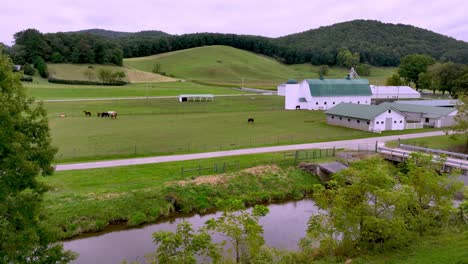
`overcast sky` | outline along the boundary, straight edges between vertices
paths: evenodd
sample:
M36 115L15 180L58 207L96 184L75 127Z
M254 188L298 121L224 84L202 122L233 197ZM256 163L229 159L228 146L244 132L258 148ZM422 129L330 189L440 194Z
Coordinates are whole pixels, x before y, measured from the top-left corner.
M346 0L208 0L21 0L0 0L0 41L11 46L14 33L29 28L35 28L43 32L72 31L95 28L132 32L146 30L159 30L172 34L178 34L200 32L216 32L260 35L274 37L286 35L340 22L358 19L372 19L384 22L409 24L434 31L461 40L468 41L468 0L462 0Z

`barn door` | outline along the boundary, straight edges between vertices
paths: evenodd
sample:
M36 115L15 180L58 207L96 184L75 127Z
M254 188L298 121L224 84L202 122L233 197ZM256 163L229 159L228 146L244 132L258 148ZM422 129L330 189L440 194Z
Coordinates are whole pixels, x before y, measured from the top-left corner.
M386 118L385 125L385 130L392 130L392 118Z

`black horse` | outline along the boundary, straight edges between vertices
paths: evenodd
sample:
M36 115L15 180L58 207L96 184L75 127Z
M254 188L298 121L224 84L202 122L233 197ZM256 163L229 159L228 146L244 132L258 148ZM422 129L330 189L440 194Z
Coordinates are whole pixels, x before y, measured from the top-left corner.
M300 110L300 105L297 105L296 108L296 110Z
M100 113L100 117L104 118L105 117L110 117L109 113L105 112L101 112L103 113ZM98 115L99 117L99 114Z
M254 123L254 119L252 118L248 118L248 123Z
M84 112L86 117L90 116L89 117L91 116L91 112L87 111L82 111Z

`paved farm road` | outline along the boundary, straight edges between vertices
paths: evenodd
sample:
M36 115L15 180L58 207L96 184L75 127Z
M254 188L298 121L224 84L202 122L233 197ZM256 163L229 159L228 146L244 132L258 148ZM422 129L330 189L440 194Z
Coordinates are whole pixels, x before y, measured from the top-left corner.
M98 168L103 168L134 165L180 161L229 156L274 152L295 150L319 148L342 148L356 150L363 144L374 144L377 142L383 142L400 139L418 138L425 137L444 135L445 131L436 131L434 132L430 132L410 134L390 136L368 138L327 142L313 143L267 147L252 148L244 149L222 151L190 154L137 158L90 162L70 164L60 164L56 165L56 171L76 170L80 170Z

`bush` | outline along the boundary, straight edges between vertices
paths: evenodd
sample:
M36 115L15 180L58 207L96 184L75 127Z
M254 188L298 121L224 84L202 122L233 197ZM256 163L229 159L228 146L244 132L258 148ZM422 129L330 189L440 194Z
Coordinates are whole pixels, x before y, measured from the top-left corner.
M29 76L23 76L19 79L23 82L33 82L33 77Z
M60 63L64 62L64 57L58 52L54 52L51 57L51 61L54 63Z
M34 61L34 65L35 67L38 71L41 77L46 78L50 77L49 76L49 74L48 70L47 65L42 57L37 57Z
M361 76L370 76L371 72L371 66L367 64L361 64L356 67L356 72Z
M320 66L319 67L319 75L323 75L324 76L328 75L329 70L329 66L327 65L322 65Z
M114 86L122 86L127 84L127 82L123 81L115 81L111 83L106 83L90 81L76 80L66 80L53 78L49 78L48 80L50 83L65 84L85 85L95 85Z
M25 64L23 67L24 70L24 74L31 76L34 76L35 72L35 71L34 67L30 64Z

